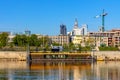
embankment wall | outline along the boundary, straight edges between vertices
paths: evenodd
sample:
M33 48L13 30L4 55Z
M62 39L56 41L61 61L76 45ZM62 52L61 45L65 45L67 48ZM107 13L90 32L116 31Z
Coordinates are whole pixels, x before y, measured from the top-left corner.
M7 59L12 60L26 60L27 54L27 52L25 51L0 51L0 59L5 60L3 59L9 60Z
M96 56L98 60L120 60L120 51L95 51L90 53L95 56Z

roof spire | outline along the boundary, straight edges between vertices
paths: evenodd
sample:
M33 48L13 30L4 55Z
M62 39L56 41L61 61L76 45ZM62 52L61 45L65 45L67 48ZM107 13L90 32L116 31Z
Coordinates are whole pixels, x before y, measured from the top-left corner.
M78 22L76 17L75 20L74 28L78 28Z

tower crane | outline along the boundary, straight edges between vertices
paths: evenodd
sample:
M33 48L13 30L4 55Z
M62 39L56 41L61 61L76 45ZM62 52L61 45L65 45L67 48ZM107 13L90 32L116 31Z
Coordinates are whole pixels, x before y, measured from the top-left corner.
M103 10L102 14L96 16L95 18L103 17L102 18L102 27L100 28L100 32L104 32L105 30L105 24L104 26L105 20L105 16L109 14L105 12L103 8Z

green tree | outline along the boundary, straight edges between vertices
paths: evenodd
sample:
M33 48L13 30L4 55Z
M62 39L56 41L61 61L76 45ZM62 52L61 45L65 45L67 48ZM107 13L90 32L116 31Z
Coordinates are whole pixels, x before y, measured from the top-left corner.
M91 37L85 42L86 47L87 46L94 45L95 43L95 39Z
M21 35L17 34L13 39L13 42L15 46L26 46L26 45L28 42L28 37L25 35Z
M78 51L81 52L82 51L82 47L80 43L78 46Z
M33 34L30 36L30 43L29 41L30 45L31 46L37 46L38 44L38 40L37 35Z
M61 46L59 43L53 42L52 41L52 45L55 46Z
M41 39L38 38L36 43L37 44L35 45L39 47L42 43Z
M49 50L51 45L51 41L48 36L44 36L38 39L38 43L37 43L40 47L41 45L42 50L43 49Z
M118 51L120 49L118 47L108 46L100 46L99 49L101 51Z
M0 34L0 48L1 48L7 45L8 41L8 33L3 32L3 33Z
M69 45L67 44L63 44L63 47L64 51L69 51Z
M106 44L102 43L104 44L100 44L100 47L106 47Z
M45 50L49 50L51 46L50 44L50 40L48 36L45 36L43 40L45 41L43 41L44 43L44 47L47 49Z
M75 50L75 46L72 42L70 43L69 44L69 50L71 51Z

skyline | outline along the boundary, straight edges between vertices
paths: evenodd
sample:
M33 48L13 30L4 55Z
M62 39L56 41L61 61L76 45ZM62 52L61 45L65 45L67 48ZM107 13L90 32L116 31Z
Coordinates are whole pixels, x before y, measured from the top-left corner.
M120 1L118 0L114 1L96 0L35 0L37 1L31 0L1 0L0 3L0 31L22 32L23 32L28 29L29 30L33 33L38 34L52 35L56 35L60 34L60 26L61 24L65 24L67 28L67 32L72 31L74 25L75 19L76 18L77 18L79 27L83 24L87 24L88 26L88 30L91 31L98 31L98 26L100 26L102 25L101 18L93 18L96 16L102 14L102 10L105 9L105 13L106 11L108 14L105 18L105 30L109 30L115 28L115 29L120 27L119 19L120 17L119 15L120 13L119 9L120 5L119 6Z

